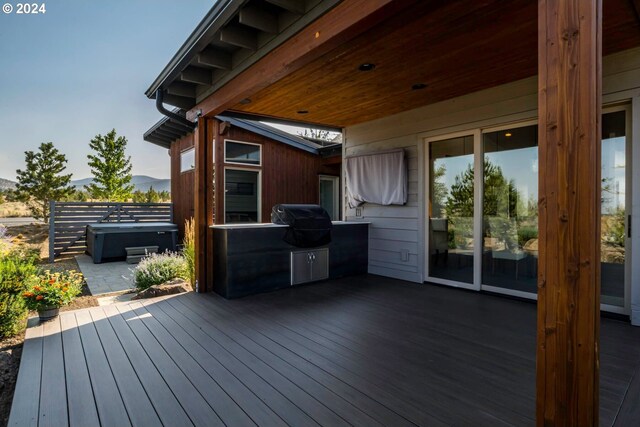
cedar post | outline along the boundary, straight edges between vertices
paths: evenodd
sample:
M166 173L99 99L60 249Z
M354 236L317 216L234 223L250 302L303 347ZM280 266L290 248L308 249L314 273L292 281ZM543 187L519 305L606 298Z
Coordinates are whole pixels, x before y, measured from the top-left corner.
M207 195L210 190L209 184L207 181L207 160L209 156L209 146L207 138L207 120L202 117L198 119L194 137L195 151L194 213L195 227L195 262L196 290L199 292L207 292L207 277L208 229L209 221L207 217Z
M539 0L539 187L539 254L537 344L537 426L597 426L599 419L599 339L600 295L600 150L602 0Z

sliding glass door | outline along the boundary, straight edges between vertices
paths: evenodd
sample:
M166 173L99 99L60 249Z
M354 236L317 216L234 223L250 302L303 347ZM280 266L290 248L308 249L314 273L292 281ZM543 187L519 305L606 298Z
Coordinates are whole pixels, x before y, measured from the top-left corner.
M482 285L486 288L495 288L527 293L535 294L537 287L538 235L538 165L537 124L497 130L483 133L482 142L484 155L483 174L483 226Z
M426 272L426 281L529 298L536 298L538 266L538 175L543 172L538 170L538 130L535 122L459 134L427 141L427 177ZM628 223L630 216L631 164L628 160L630 153L630 111L628 107L606 108L602 117L601 174L601 302L605 310L623 313L629 312L629 272L628 257L630 242Z
M630 214L629 205L627 201L627 187L629 172L627 165L628 142L628 110L624 108L605 113L602 118L601 187L601 303L609 306L624 308L627 291L627 257L629 242L629 237L627 220Z
M429 142L429 176L428 237L429 241L428 276L431 281L465 287L474 287L474 249L475 245L474 230L474 196L475 192L474 177L474 134Z

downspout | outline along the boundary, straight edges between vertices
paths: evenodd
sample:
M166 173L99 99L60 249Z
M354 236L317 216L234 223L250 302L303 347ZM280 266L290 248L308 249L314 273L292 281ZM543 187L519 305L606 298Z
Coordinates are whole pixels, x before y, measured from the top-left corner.
M197 122L192 122L185 118L169 110L164 107L163 102L164 93L162 89L158 88L156 92L156 107L159 112L168 117L185 126L189 129L193 129L197 126Z

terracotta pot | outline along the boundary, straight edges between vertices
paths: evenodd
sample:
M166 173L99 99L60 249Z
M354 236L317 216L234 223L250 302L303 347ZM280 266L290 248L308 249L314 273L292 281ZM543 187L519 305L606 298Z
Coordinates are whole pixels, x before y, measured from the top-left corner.
M59 307L49 307L38 311L40 321L44 321L57 317L59 314Z

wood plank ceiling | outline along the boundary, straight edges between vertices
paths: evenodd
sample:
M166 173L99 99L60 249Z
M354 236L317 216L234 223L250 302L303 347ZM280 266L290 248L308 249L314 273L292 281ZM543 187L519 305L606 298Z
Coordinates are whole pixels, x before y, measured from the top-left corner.
M252 96L249 103L236 105L232 110L242 112L306 122L342 127L364 122L531 76L537 74L537 4L530 0L482 0L478 1L423 1L395 16ZM604 56L640 45L640 20L631 0L606 0L604 4ZM372 71L359 71L359 66L366 63L376 64Z

